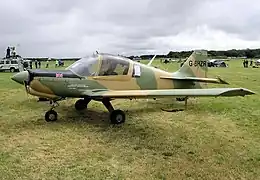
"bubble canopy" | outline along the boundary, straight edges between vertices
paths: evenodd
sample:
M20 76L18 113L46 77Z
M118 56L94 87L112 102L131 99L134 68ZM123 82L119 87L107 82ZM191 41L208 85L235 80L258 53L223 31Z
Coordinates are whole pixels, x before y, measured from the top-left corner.
M93 76L97 72L97 68L99 63L98 56L96 55L92 55L94 56L90 56L82 58L74 63L68 67L66 69L71 71L76 74L80 76Z
M80 76L86 77L87 76L104 76L127 75L129 70L130 62L129 60L123 57L110 55L102 54L94 54L94 55L82 58L71 65L67 68L66 69L71 71L76 74Z

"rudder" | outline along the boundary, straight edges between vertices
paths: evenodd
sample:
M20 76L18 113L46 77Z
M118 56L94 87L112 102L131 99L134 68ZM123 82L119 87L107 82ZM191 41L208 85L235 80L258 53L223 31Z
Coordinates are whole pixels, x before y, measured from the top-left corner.
M194 50L193 52L184 63L181 68L177 71L177 73L183 75L181 76L189 77L193 77L206 78L207 76L208 67L207 60L207 51L205 50Z

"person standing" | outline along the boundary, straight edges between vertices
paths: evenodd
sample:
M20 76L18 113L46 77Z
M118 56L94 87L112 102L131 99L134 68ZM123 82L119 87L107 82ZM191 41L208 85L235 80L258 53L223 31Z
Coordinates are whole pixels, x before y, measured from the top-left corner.
M56 59L55 67L58 67L59 61L58 63L58 59Z
M38 62L39 61L35 60L35 67L37 70L38 66Z
M8 47L6 51L6 58L10 58L10 47Z
M12 52L12 57L15 58L16 56L16 51L14 46Z
M49 57L46 62L46 68L48 68L50 59Z
M29 62L30 69L32 69L32 61Z
M38 63L38 67L41 68L41 61L39 59Z

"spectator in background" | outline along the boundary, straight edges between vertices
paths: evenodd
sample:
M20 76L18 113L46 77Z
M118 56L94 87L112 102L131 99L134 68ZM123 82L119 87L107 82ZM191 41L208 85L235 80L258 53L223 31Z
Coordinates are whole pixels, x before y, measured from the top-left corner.
M56 58L55 67L58 67L59 62L58 61Z
M16 51L14 46L12 49L12 57L15 58L16 56Z
M35 67L37 70L38 66L38 62L39 61L35 60Z
M41 61L39 59L38 63L38 67L41 68Z
M6 51L6 58L10 58L10 47L8 47Z
M46 68L48 68L50 59L49 57L46 62Z
M244 58L243 62L243 66L245 69L246 65L246 62Z

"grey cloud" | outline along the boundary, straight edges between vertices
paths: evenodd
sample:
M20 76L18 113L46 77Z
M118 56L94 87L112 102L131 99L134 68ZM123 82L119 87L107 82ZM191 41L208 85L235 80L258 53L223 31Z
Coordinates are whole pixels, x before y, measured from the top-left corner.
M229 1L225 0L218 0L220 1L208 2L202 5L204 10L200 12L196 17L197 21L201 23L202 22L206 22L208 26L214 29L218 29L224 31L228 33L235 34L240 38L246 40L256 40L260 38L259 34L260 22L259 18L260 14L260 7L259 1L255 0L244 1L244 0Z
M104 51L114 53L132 53L161 52L188 47L190 48L195 43L186 41L185 42L171 43L170 39L174 40L180 33L188 31L187 37L192 36L192 29L196 30L197 27L205 25L212 29L220 30L227 34L234 34L239 38L249 43L255 41L259 38L258 31L260 24L258 19L259 15L258 1L251 0L246 1L240 0L235 1L227 0L185 0L181 1L175 0L164 0L160 1L150 0L134 0L130 1L124 0L98 0L92 1L76 0L72 1L56 0L25 0L21 1L17 0L2 0L0 3L0 21L1 25L0 32L0 51L4 52L6 46L14 44L21 44L20 51L22 56L82 56L98 49ZM215 33L210 37L201 37L213 42L209 44L214 44Z

